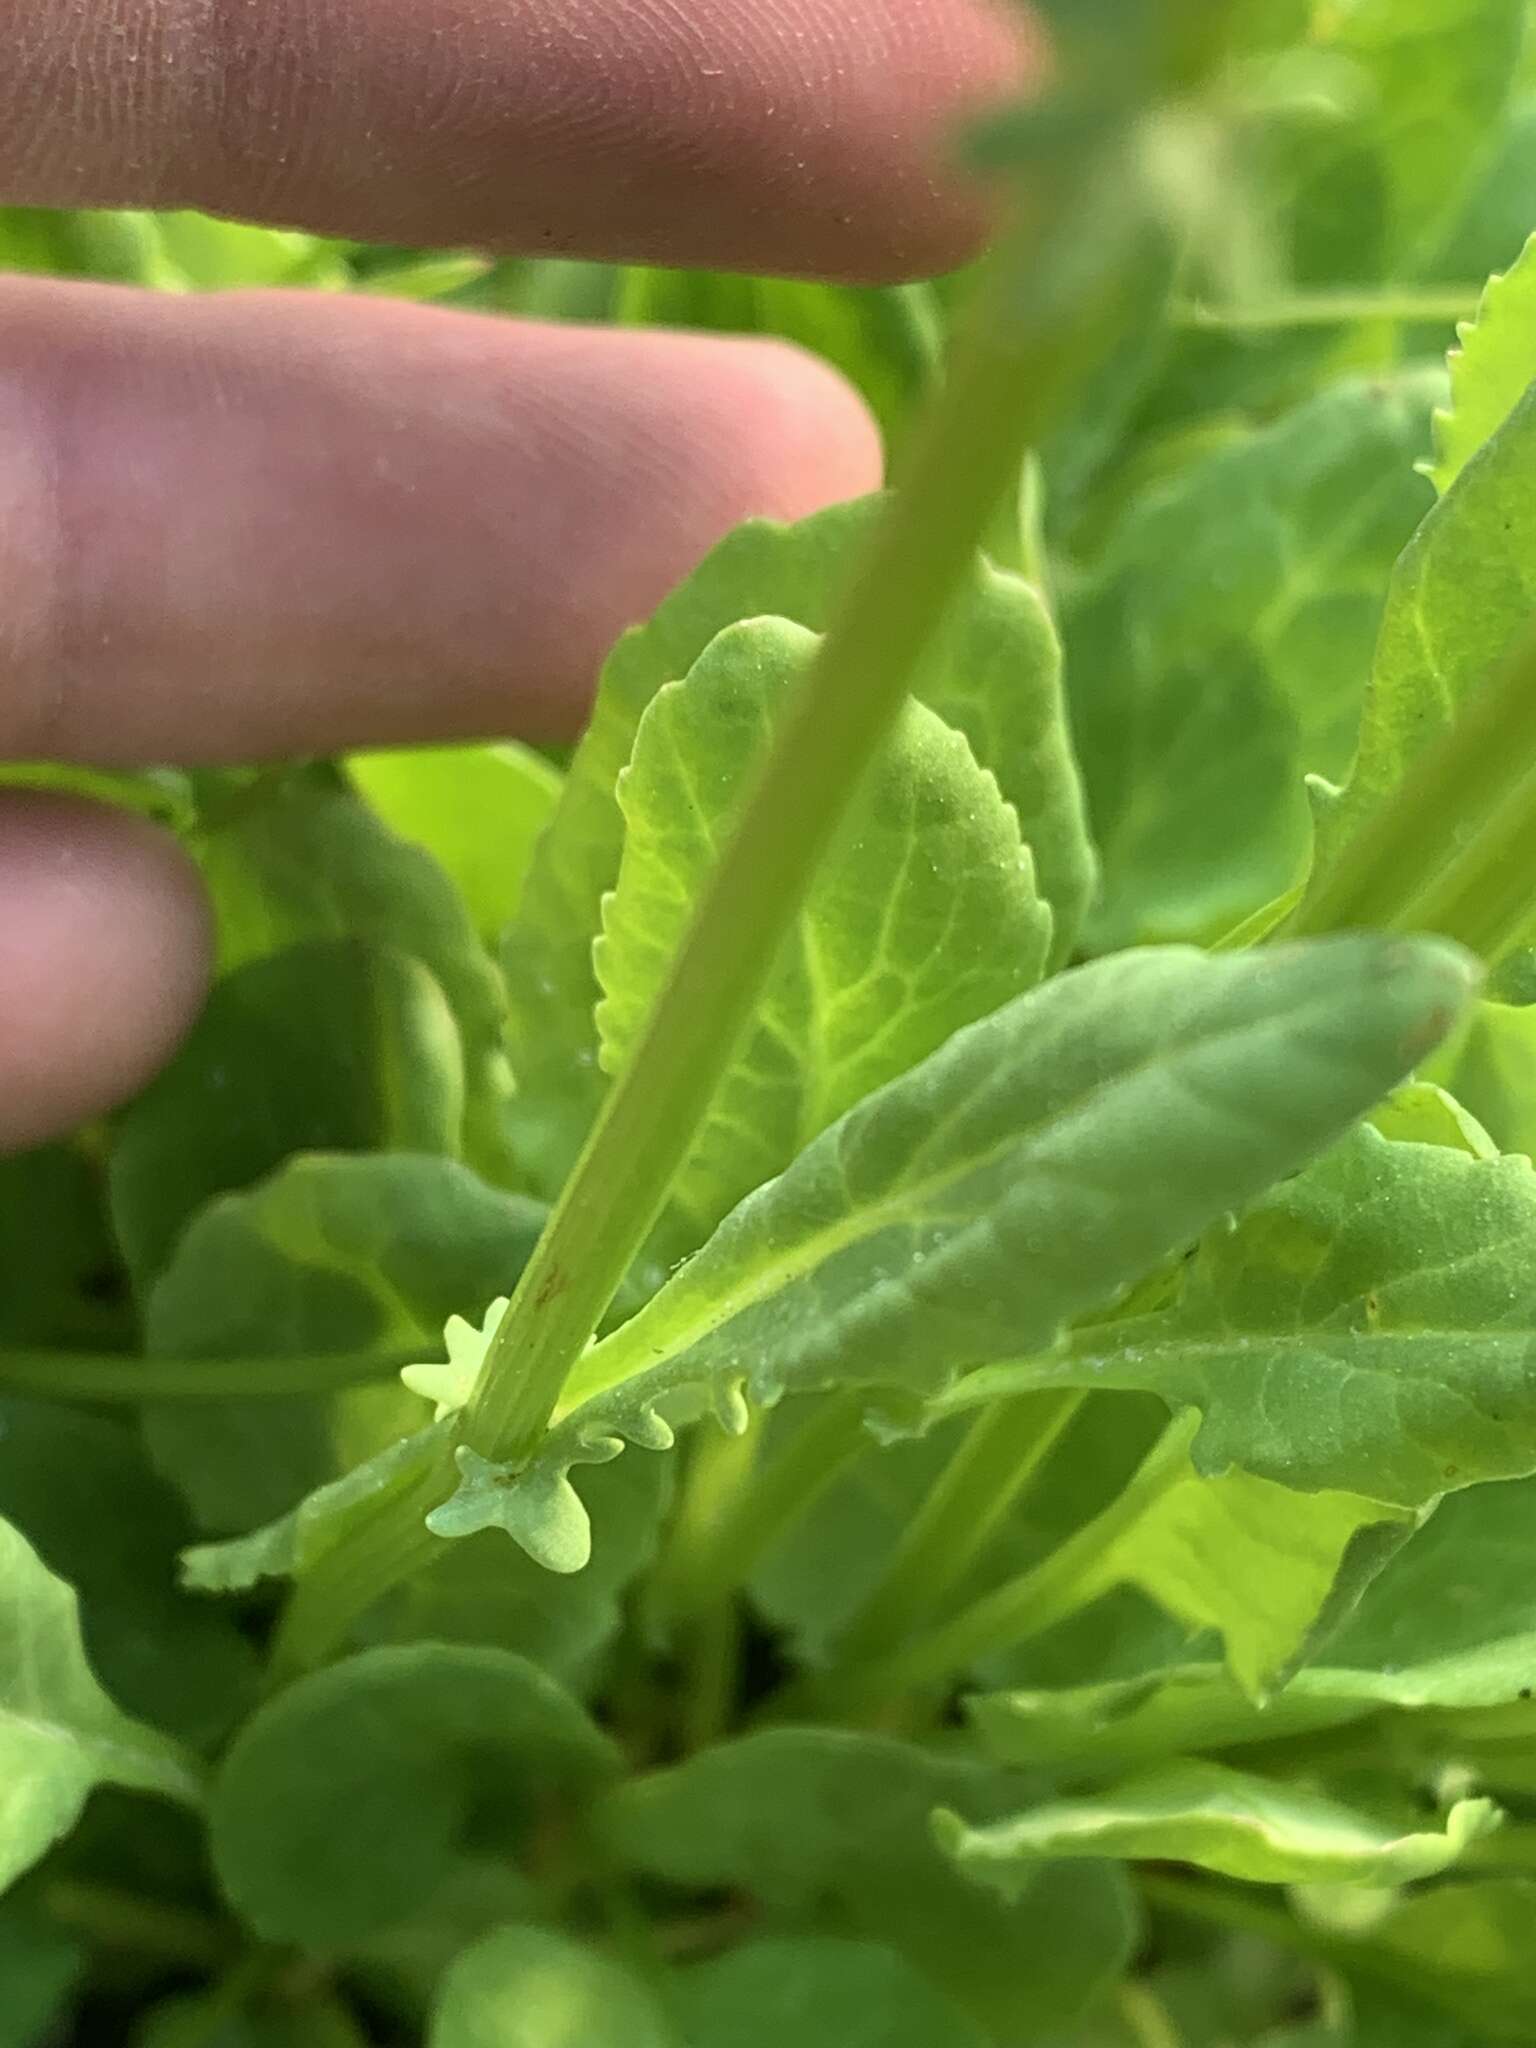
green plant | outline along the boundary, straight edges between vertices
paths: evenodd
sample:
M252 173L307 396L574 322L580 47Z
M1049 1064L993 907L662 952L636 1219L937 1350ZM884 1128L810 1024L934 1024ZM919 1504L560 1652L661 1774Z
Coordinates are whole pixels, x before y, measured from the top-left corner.
M755 2048L793 2033L811 2048L1456 2048L1536 2034L1536 1290L1536 643L1531 636L1536 247L1518 252L1535 109L1524 0L1164 8L1062 3L1056 98L998 122L976 145L1023 196L971 287L880 293L369 253L192 220L0 217L0 257L188 287L241 275L795 333L861 378L899 458L891 498L735 534L609 660L589 731L563 773L516 746L354 758L273 773L83 779L170 819L198 856L220 919L221 979L185 1051L111 1126L0 1168L0 2041L135 2024L142 2042Z

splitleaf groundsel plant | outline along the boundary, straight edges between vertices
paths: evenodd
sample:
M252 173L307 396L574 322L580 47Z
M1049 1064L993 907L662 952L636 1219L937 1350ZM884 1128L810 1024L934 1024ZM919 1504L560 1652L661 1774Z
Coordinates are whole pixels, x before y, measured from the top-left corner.
M176 1063L108 1126L0 1166L0 2044L224 2048L1457 2048L1536 2041L1536 252L1536 53L1525 0L1058 1L1051 93L966 141L1000 190L998 241L971 276L891 291L369 251L199 220L0 215L0 261L191 287L244 275L480 306L776 332L821 352L863 386L891 444L889 496L734 534L609 657L587 735L561 764L513 744L374 754L247 774L4 772L151 810L196 854L219 917L221 979Z

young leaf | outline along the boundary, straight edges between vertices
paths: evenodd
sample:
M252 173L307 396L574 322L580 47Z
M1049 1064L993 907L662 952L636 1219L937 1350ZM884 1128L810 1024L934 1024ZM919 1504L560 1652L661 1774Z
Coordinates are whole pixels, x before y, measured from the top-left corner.
M1410 1532L1407 1515L1393 1516L1373 1501L1335 1492L1304 1496L1239 1471L1205 1479L1193 1471L1167 1491L1104 1558L1105 1579L1137 1586L1192 1629L1215 1628L1223 1638L1228 1666L1245 1694L1260 1700L1284 1682L1305 1655L1323 1617L1353 1602Z
M463 1150L470 1163L496 1180L510 1178L504 1119L511 1085L503 1042L506 993L458 892L437 862L422 847L406 843L330 769L289 770L241 787L212 783L192 846L213 898L218 924L218 962L221 974L307 939L349 936L413 956L429 970L447 998L462 1038L466 1089Z
M459 1957L448 1970L435 2000L426 2048L683 2048L664 2011L644 1982L614 1960L563 1935L535 1926L516 1926L494 1933Z
M560 796L561 776L531 748L508 742L488 745L407 749L351 755L347 762L347 774L394 833L427 849L457 886L486 948L495 949L517 906L538 839Z
M1475 319L1458 327L1459 346L1451 352L1448 363L1451 386L1449 405L1435 413L1435 458L1426 468L1440 494L1447 492L1477 453L1504 424L1536 377L1536 238L1530 238L1511 268L1489 279Z
M1285 888L1304 862L1309 829L1301 779L1307 770L1338 776L1348 765L1389 573L1430 501L1413 468L1441 382L1437 374L1417 372L1393 379L1353 380L1328 388L1261 430L1186 463L1166 485L1136 496L1089 583L1075 595L1064 618L1074 721L1105 871L1105 892L1090 929L1097 948L1221 931Z
M626 1865L690 1890L740 1888L801 1929L809 1916L890 1946L977 2022L1003 2039L1068 2025L1123 1964L1135 1934L1125 1891L1108 1867L1043 1868L1014 1904L983 1896L945 1862L931 1836L928 1817L935 1804L951 1805L977 1823L995 1817L1017 1797L1016 1782L974 1764L870 1735L805 1729L758 1734L709 1750L670 1770L632 1780L607 1795L598 1811L602 1831Z
M487 1828L512 1845L524 1839L538 1820L571 1799L587 1796L620 1769L618 1752L558 1684L524 1660L500 1650L429 1644L370 1650L288 1687L247 1722L220 1767L210 1801L211 1848L220 1883L236 1908L262 1938L322 1949L356 1942L430 1902L472 1828Z
M1447 1046L1434 1064L1453 1096L1487 1131L1497 1150L1536 1157L1536 1007L1484 1000L1475 1005L1464 1029Z
M537 1206L493 1189L453 1160L404 1154L354 1157L300 1156L248 1193L224 1197L207 1208L186 1233L147 1303L147 1345L152 1356L207 1359L378 1352L382 1360L436 1351L444 1321L457 1310L481 1305L513 1284L544 1220ZM179 1485L203 1528L234 1533L287 1511L305 1493L420 1423L421 1410L392 1377L344 1394L242 1400L233 1385L230 1400L154 1405L145 1426L157 1462Z
M519 1092L513 1112L520 1160L543 1193L557 1189L603 1095L592 1014L598 995L591 958L603 900L619 873L624 831L615 785L631 755L642 714L661 686L684 678L717 635L745 619L776 616L817 633L826 629L849 561L869 535L879 502L869 501L826 511L790 528L755 522L727 538L645 626L622 638L607 662L590 726L575 757L549 831L536 851L523 901L507 935L503 957L511 999L510 1043ZM1033 852L1039 890L1054 912L1056 957L1064 958L1093 891L1096 871L1061 695L1059 646L1044 604L1028 584L978 563L927 671L923 701L966 737L979 764L993 773Z
M1460 707L1503 656L1532 610L1528 567L1536 541L1536 510L1526 485L1536 443L1536 394L1528 394L1430 512L1398 563L1390 585L1353 770L1342 793L1326 787L1317 792L1318 877L1336 858L1341 847L1427 746L1454 721Z
M124 1714L102 1690L85 1656L74 1591L45 1567L35 1551L10 1524L0 1520L0 1889L10 1884L73 1826L92 1790L105 1783L159 1795L197 1808L204 1789L196 1760L176 1742Z
M567 1476L572 1465L611 1459L626 1441L665 1449L675 1421L713 1407L727 1423L787 1392L848 1386L934 1394L963 1370L1053 1346L1068 1320L1106 1304L1214 1220L1303 1163L1391 1086L1450 1027L1471 986L1466 957L1435 942L1342 939L1252 956L1211 957L1175 949L1128 954L1058 978L969 1029L823 1133L780 1179L749 1197L646 1307L588 1354L567 1392L567 1411L529 1467L515 1475L461 1453L465 1485L429 1522L443 1536L499 1525L553 1570L579 1570L588 1546L583 1511ZM1148 1160L1158 1161L1158 1199L1147 1203L1142 1179Z
M417 958L350 939L306 943L246 964L219 983L178 1057L123 1114L114 1131L109 1161L113 1222L136 1283L145 1289L163 1269L185 1224L214 1197L252 1184L299 1152L389 1151L458 1153L464 1117L464 1057L457 1027L439 985Z
M1473 1487L1451 1497L1388 1563L1348 1617L1324 1641L1321 1655L1260 1705L1245 1696L1228 1671L1214 1662L1177 1660L1132 1677L1102 1683L994 1693L974 1698L969 1709L991 1754L1015 1766L1085 1769L1136 1763L1168 1755L1274 1741L1355 1722L1389 1710L1477 1710L1516 1704L1536 1682L1536 1585L1529 1570L1529 1538L1536 1501L1536 1481Z
M952 1034L1039 981L1050 944L1051 914L1035 892L1032 862L1012 812L961 736L924 708L912 703L865 781L835 848L817 876L752 1027L674 1186L666 1241L677 1251L693 1250L734 1203L782 1170L820 1131L885 1082L915 1066ZM664 686L646 710L619 791L627 829L617 887L605 903L595 969L606 995L596 1012L603 1066L618 1073L632 1051L726 835L759 769L783 703L800 682L817 643L813 634L779 619L732 627L716 639L682 683Z
M986 2048L986 2038L958 2006L944 1996L891 1949L871 1943L824 1937L753 1940L721 1957L685 1970L675 1981L674 1996L690 2048L779 2048L791 2041L799 2048Z
M1497 1812L1487 1800L1461 1800L1447 1814L1444 1831L1402 1834L1338 1802L1290 1785L1204 1761L1168 1765L1088 1797L1045 1804L1001 1822L975 1827L949 1811L936 1816L937 1838L964 1871L1014 1896L1033 1879L1043 1858L1112 1857L1184 1862L1248 1882L1393 1885L1411 1882L1443 1872L1498 1823Z
M1536 1247L1536 1172L1524 1157L1482 1161L1444 1147L1397 1144L1364 1127L1305 1175L1281 1187L1234 1230L1209 1239L1190 1272L1182 1301L1170 1310L1087 1333L1071 1354L997 1376L996 1389L1059 1382L1141 1388L1201 1409L1205 1419L1193 1449L1197 1466L1210 1474L1238 1468L1302 1490L1339 1489L1405 1508L1419 1508L1460 1487L1536 1473L1536 1340L1524 1278Z

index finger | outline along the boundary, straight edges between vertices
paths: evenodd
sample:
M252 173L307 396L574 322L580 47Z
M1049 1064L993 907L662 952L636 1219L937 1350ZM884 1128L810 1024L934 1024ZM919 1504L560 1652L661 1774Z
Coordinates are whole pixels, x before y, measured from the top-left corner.
M949 169L945 141L957 117L1011 89L1029 62L1019 12L994 0L236 0L0 0L0 199L39 206L188 206L373 240L867 279L932 273L964 258L980 228L976 195Z

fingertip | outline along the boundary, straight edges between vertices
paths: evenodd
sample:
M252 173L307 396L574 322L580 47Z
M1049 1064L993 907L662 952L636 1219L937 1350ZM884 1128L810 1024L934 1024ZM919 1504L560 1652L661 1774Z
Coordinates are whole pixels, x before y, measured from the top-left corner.
M211 913L194 867L167 833L127 812L52 794L10 792L0 795L0 1150L18 1151L56 1137L121 1103L143 1086L171 1055L194 1020L206 990L212 954Z
M854 386L825 360L789 341L755 336L732 343L734 362L717 352L718 402L736 424L727 478L744 499L743 517L803 518L831 504L862 496L880 487L885 469L881 433L869 406Z

